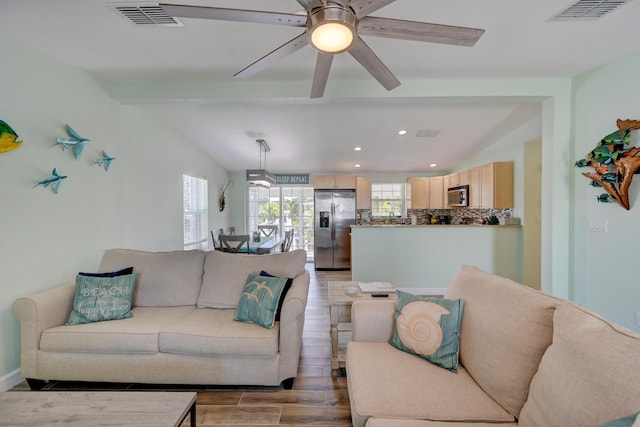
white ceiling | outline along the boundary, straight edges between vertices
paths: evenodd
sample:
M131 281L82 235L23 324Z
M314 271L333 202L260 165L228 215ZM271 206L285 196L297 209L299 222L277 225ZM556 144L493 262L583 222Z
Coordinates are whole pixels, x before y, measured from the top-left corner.
M446 172L499 137L540 115L539 101L393 97L393 91L388 94L348 53L335 57L324 98L309 100L316 54L309 45L248 80L237 80L233 74L302 32L299 28L182 18L183 28L137 27L113 11L114 4L154 4L140 1L116 2L97 0L0 0L0 34L80 69L87 70L113 83L121 95L125 90L135 94L130 100L153 112L204 149L232 172L259 166L259 147L247 133L256 132L269 142L272 151L267 156L267 168L276 172L355 172L354 163L361 164L360 172ZM551 18L572 4L571 0L398 0L372 14L376 16L486 29L474 48L368 37L366 42L399 80L469 78L571 77L640 50L637 34L640 2L631 1L599 20L578 22L549 22ZM175 3L296 13L302 9L296 0L169 0ZM341 87L367 82L367 97L341 97ZM219 98L192 93L194 86L207 93L210 85L219 89ZM299 95L277 94L277 87L303 88ZM441 133L434 138L417 138L417 131L436 129ZM410 132L401 138L396 132L403 127ZM3 58L3 66L10 66L10 58ZM364 148L360 153L352 150L356 145ZM431 162L439 163L437 168L428 169Z

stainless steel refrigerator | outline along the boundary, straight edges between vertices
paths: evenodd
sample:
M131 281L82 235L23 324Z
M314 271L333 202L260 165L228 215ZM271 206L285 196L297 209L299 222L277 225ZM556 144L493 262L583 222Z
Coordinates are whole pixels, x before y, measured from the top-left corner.
M316 269L337 270L350 269L351 247L350 235L351 231L350 225L355 224L356 218L355 190L315 190L314 216L314 256Z

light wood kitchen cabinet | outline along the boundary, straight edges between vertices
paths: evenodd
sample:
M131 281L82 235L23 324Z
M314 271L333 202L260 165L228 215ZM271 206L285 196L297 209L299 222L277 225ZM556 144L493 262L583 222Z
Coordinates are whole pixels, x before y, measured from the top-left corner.
M412 177L407 179L407 193L409 194L411 202L409 208L412 209L429 209L429 178L423 177Z
M468 196L469 200L469 208L479 208L481 204L481 190L480 167L476 167L474 168L468 169L468 174L469 178L468 182L469 188L469 192Z
M362 177L357 177L356 184L356 209L371 209L371 179Z
M461 185L460 182L460 177L459 173L454 173L445 176L445 180L443 186L445 190L451 187L455 187Z
M444 201L444 176L438 176L436 177L429 177L429 209L441 209L445 208Z
M340 175L335 176L329 175L315 175L313 178L314 189L357 189L357 180L356 176Z
M485 209L492 209L496 208L505 209L513 208L513 162L494 162L476 168L479 172L479 182L476 186L475 191L470 188L471 194L470 201L477 201L478 205L473 207ZM474 193L476 193L477 200L474 198Z
M469 185L469 171L468 169L463 171L458 172L458 185L462 186L463 185Z

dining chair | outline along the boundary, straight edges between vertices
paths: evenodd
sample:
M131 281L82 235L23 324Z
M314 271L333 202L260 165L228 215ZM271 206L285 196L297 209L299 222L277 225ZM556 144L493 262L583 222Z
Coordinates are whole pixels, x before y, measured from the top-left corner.
M276 225L258 225L258 230L260 231L261 235L267 238L271 238L276 236L277 234L278 226Z
M214 250L220 250L222 249L221 246L219 239L217 239L215 235L213 230L210 230L213 243ZM222 234L218 232L218 235Z
M293 239L293 235L292 230L286 230L285 233L284 240L281 246L281 251L284 252L288 252L291 248L292 241Z
M227 234L231 235L235 235L236 233L236 228L235 226L231 226L229 227L228 228L228 232Z
M245 253L250 253L249 240L250 239L249 235L223 235L219 235L220 243L223 251L227 252L238 253L238 252Z

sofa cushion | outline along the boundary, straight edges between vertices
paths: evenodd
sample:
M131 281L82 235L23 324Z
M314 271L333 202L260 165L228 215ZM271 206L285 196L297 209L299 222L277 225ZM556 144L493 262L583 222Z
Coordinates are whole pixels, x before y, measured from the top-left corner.
M631 415L613 420L600 424L596 427L640 427L640 413L636 413Z
M394 316L395 322L394 334L389 343L402 351L417 355L437 365L455 372L457 371L458 363L459 334L464 305L464 300L453 300L420 296L397 290L397 302Z
M525 427L550 427L559 426L584 427L591 426L636 413L640 407L640 335L608 322L595 314L575 306L558 307L554 319L554 329L553 342L542 359L537 373L532 381L528 399L521 412L520 424Z
M202 308L194 311L177 322L163 329L160 335L160 352L198 356L224 356L273 358L278 353L279 339L279 322L270 330L254 324L233 321L235 309L216 309Z
M276 312L275 318L276 322L280 320L280 316L285 298L288 291L291 287L293 283L293 278L286 278L286 282L280 298ZM263 270L260 273L261 276L272 277L277 277Z
M128 275L133 273L133 267L126 267L128 268L121 269L117 271L111 272L96 273L84 272L79 272L78 274L82 276L95 277L114 277L124 275Z
M242 322L254 323L266 328L272 328L275 321L276 310L280 301L284 287L287 281L287 278L276 278L250 274L247 278L234 318L234 320Z
M48 329L43 332L40 341L40 349L44 351L74 353L124 353L141 354L157 353L159 349L158 341L159 331L163 328L195 310L195 306L185 307L141 307L132 309L133 317L127 319L67 326L59 326Z
M348 386L354 425L363 425L366 418L373 417L408 419L425 419L441 421L508 422L514 422L514 418L481 389L462 365L456 373L441 368L417 356L398 350L387 343L373 342L353 342L348 343L346 359Z
M445 292L445 298L460 298L466 301L462 323L460 338L460 361L479 386L504 408L517 418L522 406L527 398L530 382L536 372L543 353L551 343L553 330L553 314L557 306L565 303L563 300L547 295L503 277L487 273L470 266L463 266Z
M77 275L73 309L66 324L71 325L102 321L123 319L132 317L131 308L134 289L137 277L137 273L132 274L102 277Z
M280 277L295 277L305 272L306 250L295 250L290 252L266 255L246 255L215 251L207 252L205 261L203 282L198 301L198 307L225 308L237 308L246 279L249 274L259 274L261 270L267 271L271 274Z
M201 288L205 252L199 251L150 252L122 249L108 249L104 254L99 268L100 272L111 271L130 266L139 274L139 278L134 295L133 306L180 306L195 305Z

